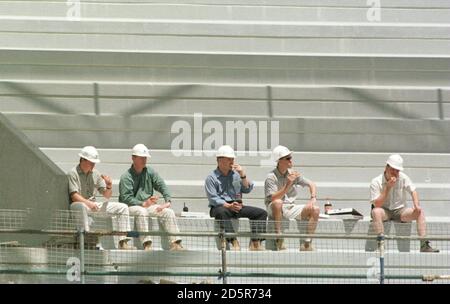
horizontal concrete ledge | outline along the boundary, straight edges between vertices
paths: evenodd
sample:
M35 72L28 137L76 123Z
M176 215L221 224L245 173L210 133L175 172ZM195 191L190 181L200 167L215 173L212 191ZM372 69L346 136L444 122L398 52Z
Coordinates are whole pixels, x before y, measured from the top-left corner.
M334 3L330 1L319 3L306 3L302 1L287 3L244 2L240 3L226 2L209 2L193 1L185 2L175 1L162 3L154 2L138 2L126 3L117 1L81 1L81 19L90 18L128 19L155 19L222 20L237 21L241 20L264 21L295 21L299 20L314 21L368 22L367 11L370 6L362 1L358 1L351 4L344 1ZM448 4L431 2L425 5L421 3L397 3L389 0L389 4L382 4L382 22L425 22L432 23L448 21ZM36 16L61 17L67 14L67 3L48 1L40 1L36 3L20 1L15 1L2 6L0 2L0 10L6 16Z
M253 84L238 83L234 84L218 83L173 83L151 82L130 82L126 81L106 82L98 82L59 80L6 80L0 80L0 96L11 97L27 96L65 98L83 98L88 100L93 97L106 98L110 103L113 98L134 100L143 99L163 98L167 92L176 91L177 93L174 99L185 99L194 102L198 100L221 100L247 102L266 102L269 97L274 101L309 101L358 102L371 101L388 102L435 103L441 98L444 103L450 102L450 86L435 87L429 86L403 86L399 85L387 86L370 85L364 86L355 84L351 86L339 86L312 84L311 85ZM97 94L93 93L95 85L98 90Z
M133 19L83 18L81 22L75 22L65 17L34 17L0 16L1 33L14 32L23 34L28 33L65 34L86 36L91 34L100 35L112 34L116 35L173 36L241 37L264 38L326 38L335 39L340 38L397 39L401 40L410 39L450 39L450 23L417 23L355 22L316 22L294 21L251 21L175 20Z
M358 7L367 8L367 3L363 0L283 0L278 0L275 4L269 0L244 0L240 1L236 0L218 0L213 3L209 0L169 0L164 2L165 4L172 5L179 5L183 4L190 5L194 4L199 5L220 6L224 5L229 6L270 6L307 7ZM425 4L423 0L391 0L382 6L384 7L403 8L450 8L450 4L445 0L434 0L431 2ZM123 0L83 0L84 3L118 4L123 3ZM133 0L132 4L139 6L145 4L151 5L156 4L161 4L161 0ZM43 0L42 2L46 3L51 2ZM65 2L62 0L58 0L58 2Z

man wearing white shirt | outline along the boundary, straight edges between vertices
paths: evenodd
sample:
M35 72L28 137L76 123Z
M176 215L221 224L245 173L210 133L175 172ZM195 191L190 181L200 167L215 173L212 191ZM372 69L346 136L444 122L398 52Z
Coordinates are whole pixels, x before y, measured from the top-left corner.
M415 186L407 175L403 173L403 160L401 156L397 154L393 154L387 159L384 173L374 178L371 183L370 190L372 209L371 215L373 220L373 228L377 234L384 234L383 221L391 220L403 222L410 222L416 219L417 225L417 234L422 238L420 249L421 252L439 252L439 250L432 248L429 241L425 239L426 231L425 215L423 210L420 206L417 192ZM407 194L411 195L413 202L413 208L408 208L406 202Z

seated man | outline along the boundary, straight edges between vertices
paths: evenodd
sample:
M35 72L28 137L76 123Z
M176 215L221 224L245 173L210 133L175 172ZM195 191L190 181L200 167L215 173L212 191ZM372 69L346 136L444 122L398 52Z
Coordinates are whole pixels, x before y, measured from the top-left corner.
M113 229L119 231L130 231L128 206L124 204L115 202L96 202L95 195L97 191L103 195L108 200L112 194L112 182L109 176L102 175L94 168L96 164L100 162L99 156L95 147L89 146L85 146L79 154L80 160L78 165L68 172L69 186L69 194L71 202L70 209L79 212L78 222L78 226L88 232L90 229L88 213L102 211L112 215L117 215L112 217ZM136 249L127 243L130 239L125 236L114 237L115 242L119 249ZM97 247L102 250L100 242Z
M260 208L244 205L242 201L242 193L249 193L253 188L253 183L249 181L243 168L238 164L234 163L235 156L234 151L230 146L223 146L218 149L216 155L218 167L206 178L205 185L205 189L209 202L210 212L210 216L220 221L221 229L233 234L234 230L230 219L235 218L249 218L252 233L265 233L265 223L267 216L266 211ZM250 244L250 250L264 250L261 245L261 239L253 238ZM239 242L234 238L226 240L232 244L232 250L240 250Z
M425 239L426 231L425 215L423 210L420 206L417 192L415 186L407 175L401 172L403 169L403 159L399 154L390 155L386 163L384 173L374 178L371 183L370 190L371 203L373 207L371 214L373 221L373 226L375 233L380 234L384 233L383 221L391 220L405 222L410 222L416 219L417 225L417 232L420 238L424 238L420 242L420 252L439 252L439 250L432 248L429 241ZM408 192L411 196L413 201L413 208L406 207L406 197Z
M175 234L179 232L175 214L171 208L171 199L169 191L163 179L151 167L147 166L147 158L150 158L149 150L144 144L136 144L132 150L132 166L121 176L119 186L119 201L129 205L130 216L135 216L137 230L141 232L149 232L148 216L156 216L164 231ZM184 250L181 238L173 235L168 237L170 246L169 250ZM144 250L148 251L152 250L152 239L149 235L140 237ZM163 194L165 204L158 204L159 197L154 194L155 190Z
M292 152L287 148L283 146L277 146L273 151L273 159L277 162L277 166L267 177L265 181L265 202L267 206L269 217L275 221L275 232L281 235L281 218L301 220L308 220L307 233L312 235L315 231L320 213L320 209L316 204L316 187L313 182L301 176L299 172L292 170L293 165L292 156ZM310 201L305 205L299 205L294 203L298 195L297 190L298 185L303 187L308 186L310 193ZM311 239L301 240L300 251L312 251ZM286 249L283 243L283 239L280 238L276 240L277 251Z

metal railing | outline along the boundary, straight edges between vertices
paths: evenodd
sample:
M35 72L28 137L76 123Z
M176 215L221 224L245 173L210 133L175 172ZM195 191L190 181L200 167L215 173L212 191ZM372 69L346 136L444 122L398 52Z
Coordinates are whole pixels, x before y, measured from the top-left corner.
M185 283L205 282L210 283L372 283L391 283L446 282L450 263L448 251L450 223L441 223L440 230L436 229L426 238L441 249L441 253L420 253L418 245L421 238L414 234L408 235L389 234L382 236L368 235L369 222L355 220L353 229L349 231L342 220L320 221L316 233L310 234L301 231L307 228L307 223L285 223L283 234L278 234L269 230L263 233L251 233L249 222L244 220L234 222L236 233L229 233L220 229L220 223L211 219L177 218L180 232L170 233L161 230L157 219L151 218L149 232L127 231L113 231L110 216L96 213L91 230L87 232L77 228L74 212L62 211L55 212L44 228L30 229L26 227L28 212L23 210L0 210L0 281L27 282L117 283L122 282L155 282L159 279ZM117 250L112 237L129 237L138 248L131 250ZM186 251L169 251L163 239L175 235L181 239ZM245 244L253 238L264 239L265 251L250 251ZM150 236L153 240L153 251L141 250L139 237ZM299 251L300 243L307 238L312 238L315 250L311 252ZM240 251L226 250L226 239L237 238L241 245ZM270 243L279 238L284 239L287 250L271 250ZM46 240L41 244L28 244L24 236L34 239L38 236L45 236ZM396 246L397 241L409 242L408 252ZM106 250L98 250L95 246L100 239ZM376 244L374 250L366 250L368 241ZM270 227L270 221L261 223Z

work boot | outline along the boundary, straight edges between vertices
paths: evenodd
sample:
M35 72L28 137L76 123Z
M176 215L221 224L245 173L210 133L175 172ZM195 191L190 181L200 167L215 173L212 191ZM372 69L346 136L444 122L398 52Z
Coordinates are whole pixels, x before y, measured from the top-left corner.
M143 249L146 251L152 251L152 241L147 241L143 243Z
M312 245L311 241L302 241L300 247L300 251L313 251L314 249Z
M132 246L128 244L129 239L126 239L119 241L119 246L118 246L120 250L136 250L136 247Z
M421 241L421 243L420 252L429 253L438 253L439 251L439 249L436 249L432 247L431 248L430 241L426 240L425 241Z
M284 244L284 239L275 239L276 249L278 251L286 250L287 249L285 245Z
M176 242L172 242L169 249L171 251L183 251L186 249L181 245L181 241L174 241Z
M231 242L231 250L236 251L240 251L240 245L237 239L233 239Z
M250 241L249 250L252 251L264 251L264 248L262 246L260 241L258 240L254 241Z

